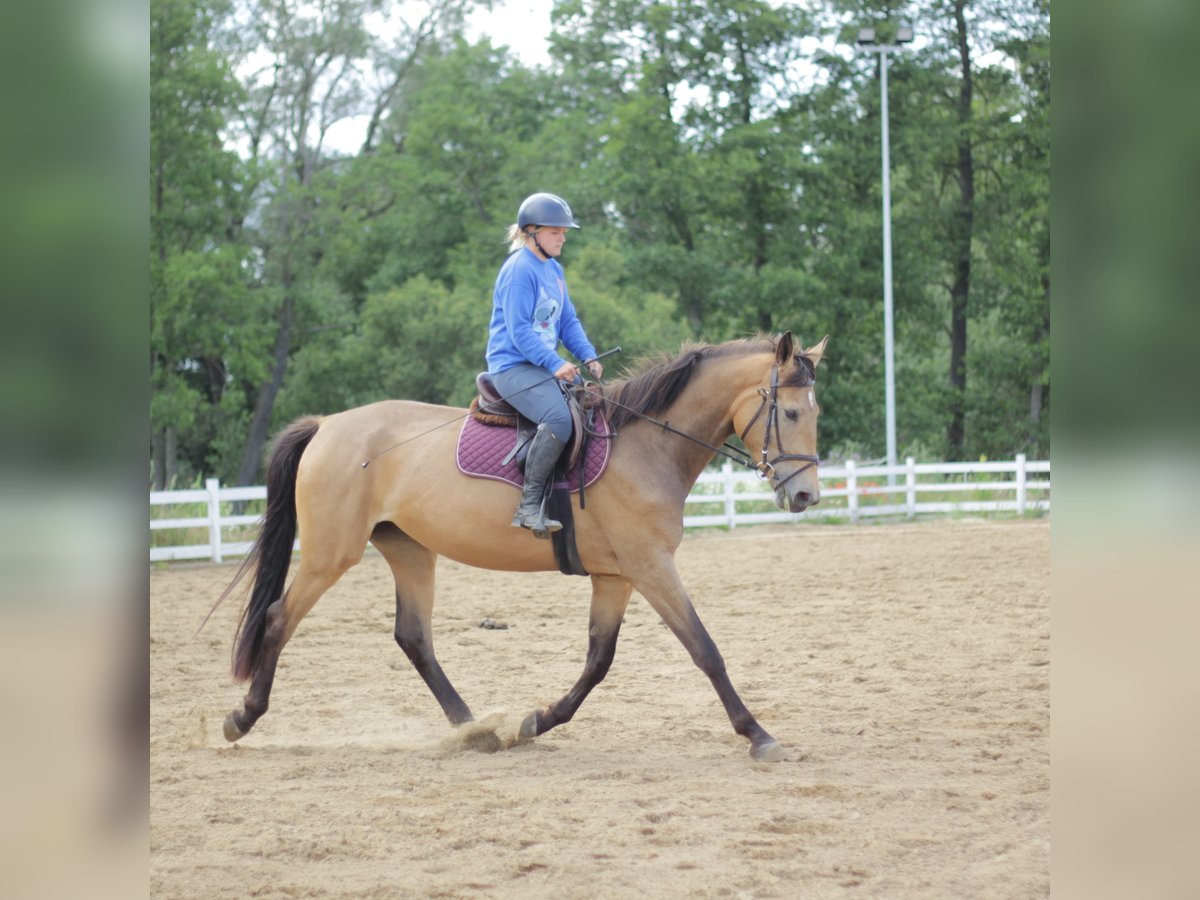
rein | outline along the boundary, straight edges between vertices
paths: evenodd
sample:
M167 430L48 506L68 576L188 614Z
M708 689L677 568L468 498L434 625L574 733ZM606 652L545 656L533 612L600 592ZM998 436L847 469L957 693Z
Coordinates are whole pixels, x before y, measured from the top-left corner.
M768 480L774 477L776 464L784 461L801 460L807 463L774 486L778 489L783 486L787 481L810 468L819 464L819 456L806 454L790 454L783 451L778 418L778 363L772 369L770 390L759 388L759 394L762 399L759 407L739 436L742 441L766 408L767 412L766 428L760 462L755 463L753 456L744 449L726 441L719 447L671 426L669 422L656 419L606 396L602 397L605 403L610 403L663 430L698 444L748 469L755 471L761 479ZM773 426L779 453L768 461L768 447Z

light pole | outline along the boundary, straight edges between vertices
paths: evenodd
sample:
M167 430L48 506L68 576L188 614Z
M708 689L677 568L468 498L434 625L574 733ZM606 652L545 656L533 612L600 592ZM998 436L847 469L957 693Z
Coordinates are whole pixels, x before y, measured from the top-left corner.
M877 44L875 28L866 27L859 30L856 43L862 49L879 53L880 59L882 173L883 265L884 311L886 451L888 467L894 467L897 463L895 401L894 346L890 193L889 117L888 106L888 53L900 50L900 45L913 41L913 29L903 24L897 30L894 44ZM888 474L889 485L894 483L895 474Z

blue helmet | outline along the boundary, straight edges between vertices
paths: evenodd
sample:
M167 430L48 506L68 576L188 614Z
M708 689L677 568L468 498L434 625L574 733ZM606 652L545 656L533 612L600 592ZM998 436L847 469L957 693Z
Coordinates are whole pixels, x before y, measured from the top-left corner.
M519 207L517 225L522 230L531 225L537 226L579 228L574 219L569 205L559 196L548 193L536 193L526 198Z

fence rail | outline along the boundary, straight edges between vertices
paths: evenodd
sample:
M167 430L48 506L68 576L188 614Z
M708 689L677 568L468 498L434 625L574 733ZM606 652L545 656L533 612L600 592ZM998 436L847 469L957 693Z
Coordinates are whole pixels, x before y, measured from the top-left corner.
M821 503L798 515L776 509L771 488L753 473L725 463L721 469L703 472L686 501L683 525L690 528L797 522L816 519L834 519L857 523L867 517L934 515L969 513L1011 513L1019 515L1050 510L1050 461L1027 461L1023 454L1011 461L964 463L916 463L913 457L896 466L858 466L852 461L837 467L821 467ZM265 505L266 486L222 488L216 479L207 480L203 489L150 492L151 561L198 560L222 561L247 554Z

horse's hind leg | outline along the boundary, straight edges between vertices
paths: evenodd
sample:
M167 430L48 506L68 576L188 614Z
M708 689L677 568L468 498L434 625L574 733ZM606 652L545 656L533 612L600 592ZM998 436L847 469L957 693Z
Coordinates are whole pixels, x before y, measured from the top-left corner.
M632 590L632 585L624 579L611 576L591 576L593 588L589 624L589 645L583 672L576 683L566 695L546 709L532 712L523 721L520 732L522 737L533 737L570 720L593 688L605 678L613 659L619 631Z
M275 672L280 654L300 622L320 598L351 565L345 565L332 569L318 570L306 566L302 562L294 580L282 597L267 608L261 649L253 673L250 687L245 696L242 710L232 712L225 718L224 735L231 742L243 737L267 710Z
M473 720L471 711L447 678L434 653L431 625L437 555L409 538L391 524L378 526L371 539L388 563L393 573L396 587L396 614L395 639L440 704L450 722L457 725Z

